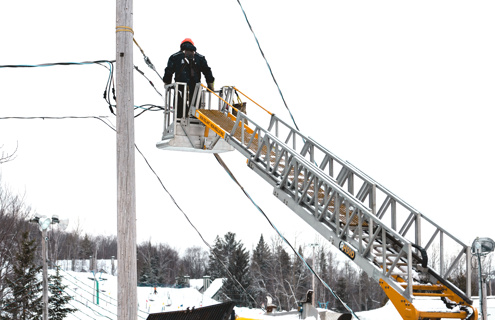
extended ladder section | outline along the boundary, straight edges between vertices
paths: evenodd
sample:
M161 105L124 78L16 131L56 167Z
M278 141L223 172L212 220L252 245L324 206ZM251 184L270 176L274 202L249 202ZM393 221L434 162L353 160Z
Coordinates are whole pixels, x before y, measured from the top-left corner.
M209 129L248 159L248 167L273 186L273 194L331 243L338 248L371 277L377 280L404 319L439 319L444 318L477 319L478 315L476 308L472 307L471 292L471 253L470 248L443 228L348 162L341 159L273 114L249 109L250 117L233 107L233 100L244 94L234 87L224 87L218 92L210 92L203 86L197 85L190 113L204 124L206 133ZM466 289L461 291L447 279L458 269L463 269L466 276ZM219 98L217 107L212 108L211 98L205 100L205 94ZM455 250L453 259L445 259L447 245L450 253ZM255 121L264 117L268 120L264 126ZM434 252L429 256L435 256L435 261L428 261L428 252Z

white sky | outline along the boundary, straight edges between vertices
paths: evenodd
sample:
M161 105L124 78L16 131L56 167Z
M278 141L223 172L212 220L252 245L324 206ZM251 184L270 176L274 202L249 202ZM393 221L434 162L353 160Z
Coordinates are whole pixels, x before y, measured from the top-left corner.
M283 1L249 0L242 3L291 110L302 132L312 137L342 158L348 160L416 208L467 243L471 243L476 236L495 237L492 225L495 164L493 112L495 80L494 3L490 1ZM16 160L1 166L2 182L15 192L21 193L37 213L70 218L72 228L78 225L87 233L111 235L116 233L116 152L115 133L96 120L0 120L0 144L7 153L19 145ZM265 107L286 120L290 119L236 1L134 1L134 24L135 38L161 74L170 55L178 50L180 42L186 37L192 38L201 54L205 55L216 79L215 86L234 85ZM115 58L115 1L19 0L0 3L0 29L2 33L0 64L35 64L53 62L76 62ZM154 147L162 132L162 113L149 112L135 119L136 142L183 209L211 244L217 235L232 231L251 249L263 232L268 239L276 234L210 155L161 151ZM105 115L115 122L102 97L108 73L99 65L0 70L0 116L72 116ZM136 153L138 241L166 242L179 249L203 243L162 189L141 158ZM246 189L290 241L306 242L314 240L314 232L272 195L272 188L247 167L244 158L236 152L221 155ZM160 98L142 76L135 74L135 104L161 103ZM144 64L141 53L135 47L134 62L160 88L160 79Z

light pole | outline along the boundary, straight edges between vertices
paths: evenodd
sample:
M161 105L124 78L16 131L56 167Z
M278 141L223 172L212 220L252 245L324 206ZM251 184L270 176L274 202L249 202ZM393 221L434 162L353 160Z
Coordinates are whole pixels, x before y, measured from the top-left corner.
M494 251L495 247L495 243L492 239L488 238L481 238L477 237L474 241L471 248L471 252L478 257L479 283L479 299L480 309L479 311L481 316L480 319L482 320L486 320L486 310L484 310L483 306L486 305L486 296L483 296L483 291L482 289L483 283L481 265L481 256L484 256Z
M316 306L316 294L315 279L315 275L316 274L312 273L312 287L313 291L312 300L312 304L315 308ZM312 266L313 272L316 272L315 267L315 247L318 246L318 243L313 243L308 245L312 247Z
M29 221L38 224L39 228L42 233L42 252L43 274L43 320L48 320L48 287L47 264L47 246L46 242L48 239L47 235L47 231L50 225L55 224L60 222L58 216L54 215L50 218L36 214L34 218Z

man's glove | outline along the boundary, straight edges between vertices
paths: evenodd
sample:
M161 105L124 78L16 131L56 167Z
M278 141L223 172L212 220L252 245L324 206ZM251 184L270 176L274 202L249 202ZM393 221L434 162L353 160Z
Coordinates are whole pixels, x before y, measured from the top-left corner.
M212 82L207 84L208 89L211 89L209 90L214 91L214 83Z
M164 82L164 87L170 84L171 83Z

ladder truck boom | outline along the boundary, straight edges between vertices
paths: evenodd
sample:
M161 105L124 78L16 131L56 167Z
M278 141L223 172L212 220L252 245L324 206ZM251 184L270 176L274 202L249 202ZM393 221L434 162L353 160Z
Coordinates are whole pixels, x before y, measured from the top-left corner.
M262 178L273 186L273 195L281 201L370 276L378 282L404 319L435 319L448 318L478 320L478 312L471 299L471 252L470 247L350 163L341 159L313 139L305 135L265 109L269 123L264 126L258 123L259 116L250 117L233 106L234 95L244 94L234 87L224 87L214 93L199 83L195 89L190 108L185 117L178 119L175 114L174 95L177 90L172 84L166 90L164 134L161 141L157 143L157 148L203 152L221 152L235 149L248 159L247 165ZM465 264L467 283L464 291L457 287L447 279L462 260ZM440 272L428 265L427 252L436 242L440 242ZM456 249L457 257L448 264L444 259L444 246L448 241L450 249ZM444 307L431 310L424 306L424 300L434 301Z

